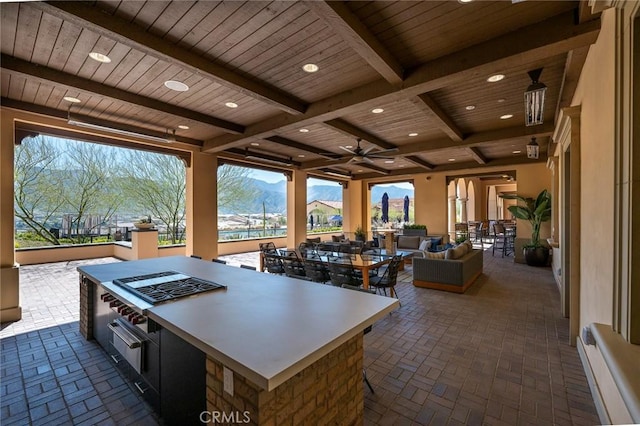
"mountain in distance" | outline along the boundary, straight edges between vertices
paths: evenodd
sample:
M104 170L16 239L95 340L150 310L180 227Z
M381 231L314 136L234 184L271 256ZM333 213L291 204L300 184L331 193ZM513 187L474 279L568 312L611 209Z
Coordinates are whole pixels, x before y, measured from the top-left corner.
M282 213L286 211L286 183L284 180L276 183L271 183L252 178L246 178L247 185L251 185L258 189L258 196L249 203L246 207L246 212L257 213L262 212L264 201L267 213ZM342 201L342 187L338 186L322 185L314 185L308 187L307 194L307 203L314 200L325 201ZM402 199L406 195L413 199L413 190L399 187L393 185L389 187L384 187L374 186L372 189L372 204L380 203L383 193L386 191L390 199ZM230 212L220 211L221 214L229 214L237 212Z

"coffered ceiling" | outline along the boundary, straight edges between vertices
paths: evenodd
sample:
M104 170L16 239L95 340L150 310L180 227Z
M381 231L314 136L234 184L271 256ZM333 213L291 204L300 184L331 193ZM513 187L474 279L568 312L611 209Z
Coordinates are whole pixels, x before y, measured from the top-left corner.
M591 15L584 1L474 1L467 3L454 1L365 1L353 2L229 1L119 1L2 3L1 92L3 106L38 112L65 120L70 114L111 127L154 135L174 135L177 141L232 159L271 165L285 163L320 175L328 171L347 173L356 179L495 165L505 166L534 161L526 158L526 145L534 135L541 147L541 160L546 159L546 149L559 108L569 104L588 49L598 36L600 17ZM547 87L543 125L525 127L523 93L531 82L527 72L542 67L541 80ZM187 84L188 91L173 91L164 84L170 80ZM88 57L91 51L106 55L111 61L104 64ZM357 140L371 158L354 157ZM304 64L317 64L317 72L304 72ZM505 77L496 83L486 80L497 73ZM71 104L64 97L77 98L80 102Z

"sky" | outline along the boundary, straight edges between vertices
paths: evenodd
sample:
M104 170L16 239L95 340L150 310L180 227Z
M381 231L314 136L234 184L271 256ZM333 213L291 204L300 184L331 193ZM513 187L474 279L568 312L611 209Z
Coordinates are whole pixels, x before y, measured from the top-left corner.
M270 183L282 182L286 179L282 173L270 172L256 169L252 169L250 177ZM308 185L311 186L327 185L328 186L340 186L337 182L327 180L323 180L314 178L308 178ZM410 189L414 189L410 183L406 182L395 182L391 184L380 184L381 187L386 187L393 186L401 188Z

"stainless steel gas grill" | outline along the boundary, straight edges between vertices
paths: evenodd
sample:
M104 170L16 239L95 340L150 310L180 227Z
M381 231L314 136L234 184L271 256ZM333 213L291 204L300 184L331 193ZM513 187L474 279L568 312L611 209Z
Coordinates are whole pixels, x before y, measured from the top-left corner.
M154 305L159 303L213 290L226 288L226 286L210 281L190 276L174 271L163 271L163 272L116 279L112 282L122 287L136 295L142 299Z

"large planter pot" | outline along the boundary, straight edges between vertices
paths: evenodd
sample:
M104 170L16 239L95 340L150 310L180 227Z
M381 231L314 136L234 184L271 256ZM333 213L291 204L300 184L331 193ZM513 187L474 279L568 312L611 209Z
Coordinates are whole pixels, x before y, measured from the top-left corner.
M539 246L541 247L529 248L523 248L526 263L530 266L545 266L548 264L549 256L549 248L545 246Z

